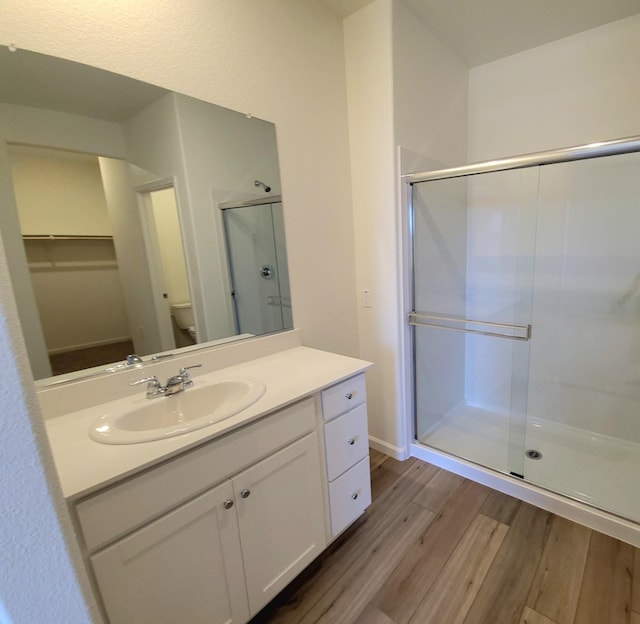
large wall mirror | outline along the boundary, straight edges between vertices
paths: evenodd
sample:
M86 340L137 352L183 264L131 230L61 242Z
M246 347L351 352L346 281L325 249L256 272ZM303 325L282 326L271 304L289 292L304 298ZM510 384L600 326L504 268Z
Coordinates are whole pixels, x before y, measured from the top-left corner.
M275 126L269 122L95 68L26 51L0 50L0 229L32 370L39 385L120 368L135 354L145 360L195 348L290 329L292 322Z

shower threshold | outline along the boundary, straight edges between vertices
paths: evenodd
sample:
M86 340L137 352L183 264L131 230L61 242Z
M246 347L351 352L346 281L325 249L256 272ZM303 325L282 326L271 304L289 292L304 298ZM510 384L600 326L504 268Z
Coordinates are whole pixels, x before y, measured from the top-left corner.
M526 482L588 504L636 523L640 523L640 497L635 479L629 479L629 474L640 474L640 444L626 441L540 418L528 417L523 449L524 478ZM421 444L501 473L508 474L509 415L470 404L460 404L453 409L434 427L417 441ZM534 449L542 454L542 458L530 458L525 455L527 449Z

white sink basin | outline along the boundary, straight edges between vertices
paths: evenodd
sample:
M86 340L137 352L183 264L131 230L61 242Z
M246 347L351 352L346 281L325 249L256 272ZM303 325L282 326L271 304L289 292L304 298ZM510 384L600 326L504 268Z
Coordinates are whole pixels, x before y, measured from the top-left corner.
M95 441L106 444L131 444L162 439L190 432L231 417L255 403L264 393L266 389L264 383L257 379L248 377L239 377L233 379L210 382L196 382L196 386L185 390L172 396L130 400L119 407L104 414L91 426L90 435Z

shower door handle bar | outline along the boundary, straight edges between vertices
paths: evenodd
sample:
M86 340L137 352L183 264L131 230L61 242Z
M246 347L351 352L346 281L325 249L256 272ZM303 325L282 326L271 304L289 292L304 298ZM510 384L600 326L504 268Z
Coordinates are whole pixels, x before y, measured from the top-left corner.
M494 337L505 338L514 340L527 341L531 339L531 325L519 325L452 317L419 313L414 311L409 314L408 321L410 325L431 327L435 328ZM468 327L470 325L478 326L478 328Z

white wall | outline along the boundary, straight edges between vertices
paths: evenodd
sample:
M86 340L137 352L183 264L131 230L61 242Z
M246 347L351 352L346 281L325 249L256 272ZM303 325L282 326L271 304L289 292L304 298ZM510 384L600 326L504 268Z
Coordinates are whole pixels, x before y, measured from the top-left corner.
M469 161L474 161L582 144L640 134L640 62L640 15L631 17L472 69L469 73Z
M361 294L359 310L360 355L377 363L370 375L369 423L373 442L401 457L407 450L409 436L405 426L407 409L405 387L404 330L405 326L402 284L404 268L400 240L402 224L399 197L399 173L395 158L396 146L401 146L403 157L401 167L406 171L436 163L460 163L466 152L466 109L467 69L400 0L377 0L345 20L345 48L347 75L357 277L357 290L369 289L371 308L364 308Z
M374 441L388 446L390 451L401 454L403 445L402 422L396 418L398 403L398 377L399 318L397 310L398 287L394 205L395 201L392 54L392 0L378 0L347 18L344 24L348 95L349 125L356 260L356 283L359 294L364 289L370 289L371 308L365 308L360 294L358 314L360 356L376 363L369 375L368 396L369 432Z
M54 473L43 424L40 420L26 352L22 338L3 245L0 240L0 353L12 380L0 387L0 397L3 407L0 423L0 451L2 458L2 471L0 475L0 553L0 621L4 624L17 624L23 622L63 622L67 624L85 624L91 620L87 604L96 612L86 577L81 569L79 551ZM80 586L76 574L82 580Z
M196 0L182 5L180 11L160 0L145 0L116 7L109 3L70 3L59 0L5 0L0 6L0 42L102 67L273 121L277 127L295 322L302 330L305 344L348 354L357 354L353 233L350 205L350 185L342 30L341 21L316 4L289 0L264 0L260 2ZM20 621L48 621L36 611L43 604L54 614L57 608L74 609L74 590L64 572L64 552L58 561L40 560L38 552L28 552L21 563L25 566L11 571L11 582L31 589L22 594L22 607L31 609L34 617L23 617ZM27 448L23 454L4 462L0 505L6 510L20 493L11 490L14 474L21 471L29 457L37 457L34 448ZM23 395L13 387L4 404L7 411L15 410L17 423L29 443L29 419L38 420L37 408L21 409ZM0 328L0 355L8 367L16 360L26 368L25 355L17 353L7 340L23 341L16 325ZM17 548L28 534L27 527L17 522L0 533L0 549ZM42 566L49 570L56 596L41 592L30 575ZM22 486L44 494L45 483L42 476L29 471ZM76 611L58 619L68 623L86 621ZM5 287L0 294L3 303L13 301L10 289ZM7 575L1 575L0 600L5 600ZM58 534L53 526L49 539L53 544ZM1 442L3 450L12 441L4 436ZM37 522L42 516L31 513L29 521Z
M434 35L432 31L400 0L395 0L393 15L393 67L395 140L397 144L419 156L418 160L407 164L411 171L422 170L429 168L459 165L465 163L467 148L467 109L468 69L460 59Z

